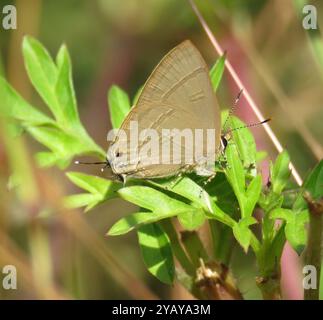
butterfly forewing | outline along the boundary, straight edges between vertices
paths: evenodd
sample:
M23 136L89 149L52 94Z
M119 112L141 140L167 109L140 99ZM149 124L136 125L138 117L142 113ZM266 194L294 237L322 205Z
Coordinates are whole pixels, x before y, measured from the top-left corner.
M115 173L128 175L139 178L148 178L172 176L188 164L192 164L193 168L195 163L194 152L195 144L187 144L183 142L181 146L173 149L178 140L174 141L174 137L169 135L166 129L171 130L175 129L180 130L189 129L194 133L194 129L214 129L216 144L212 152L216 154L220 140L220 111L213 91L206 64L199 52L190 41L184 41L167 54L157 66L147 81L138 100L137 104L133 107L119 129L126 133L126 137L117 133L118 153L129 159L132 152L139 155L131 162L124 162L118 166L118 159L115 155L115 151L108 153L108 158ZM157 131L159 136L158 144L159 154L153 164L147 164L140 155L149 139L142 138L137 145L130 146L130 122L137 122L139 133L146 129L153 129ZM162 151L168 138L171 152L170 156L172 163L166 164L162 157ZM203 154L206 149L208 143L204 137L203 142Z

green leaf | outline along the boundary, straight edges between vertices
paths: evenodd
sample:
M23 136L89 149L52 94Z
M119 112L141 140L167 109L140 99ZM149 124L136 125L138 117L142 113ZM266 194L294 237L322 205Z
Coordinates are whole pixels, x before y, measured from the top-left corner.
M224 53L216 62L212 67L210 71L210 75L211 81L214 91L217 91L217 89L221 81L225 67L225 65L226 53Z
M133 186L131 187L122 188L118 191L119 195L124 199L146 209L163 214L178 213L184 211L190 211L194 210L194 208L178 200L174 199L159 191L149 187L143 186Z
M108 102L110 113L111 122L114 129L115 128L119 128L121 125L124 119L128 113L131 107L129 98L126 92L124 91L119 87L115 85L114 85L109 89L108 94Z
M47 168L57 164L60 167L65 168L68 164L68 162L64 161L66 159L59 158L57 153L47 152L38 152L37 154L36 152L35 158L37 163L40 167Z
M275 165L271 165L271 178L272 190L277 194L281 194L287 183L290 176L291 171L290 173L289 165L290 159L288 154L285 150L283 152L279 154L274 164Z
M240 194L244 194L245 190L245 177L243 167L238 153L237 148L234 144L229 144L226 149L227 164L227 168L225 170L228 179L234 191L237 196Z
M61 168L66 167L75 156L84 155L95 155L105 159L105 152L90 138L79 120L72 80L70 59L66 47L62 46L57 57L57 67L44 47L36 40L30 37L25 37L23 44L23 53L28 74L33 84L56 118L56 121L52 119L29 104L2 78L0 78L0 88L1 112L7 116L9 122L13 119L18 121L20 126L25 129L39 142L49 148L51 152L42 152L37 154L37 160L40 165L46 167L57 165Z
M240 245L241 245L245 252L247 252L251 241L252 233L248 226L244 223L239 222L238 224L237 222L233 228L233 233L236 239Z
M255 206L260 196L261 188L261 175L253 178L247 189L246 186L246 181L245 172L241 161L239 155L237 147L233 142L227 146L226 151L227 164L225 170L226 177L231 186L238 201L241 212L241 217L246 218L251 216ZM240 232L237 229L236 232Z
M196 207L204 208L205 212L209 212L212 217L217 219L226 224L230 223L232 219L223 211L217 206L207 192L194 181L188 177L181 177L179 181L174 184L173 179L169 180L170 179L158 181L150 181L151 184L173 192L179 195L188 199L194 203Z
M21 124L25 127L48 124L54 124L53 120L44 114L33 107L22 98L7 82L4 78L0 77L0 97L1 103L0 105L1 113L13 118L21 122Z
M138 236L138 239L142 254L144 262L146 266L150 273L156 277L162 282L168 284L172 284L174 279L175 270L172 251L170 241L167 235L162 228L162 227L155 223L152 224L144 225L139 228L137 232Z
M244 210L244 205L245 183L245 175L243 167L237 149L236 145L232 144L229 144L226 149L227 166L225 170L226 176L238 200L241 210Z
M123 218L118 221L112 226L108 232L108 235L111 236L121 235L127 233L135 228L136 228L144 224L152 223L167 218L174 216L174 213L162 214L161 214L157 212L137 212L139 213L134 213L127 216Z
M60 168L64 169L70 162L74 156L78 155L89 154L94 154L94 145L84 137L77 137L68 133L63 131L55 125L49 126L37 126L28 128L28 132L39 142L44 145L52 151L53 151L53 155L49 156L49 153L46 154L51 158L47 160L49 161L44 160L43 155L39 164L47 166L50 164L57 164L62 163L66 164ZM54 162L55 158L57 161Z
M64 198L64 204L66 208L70 208L70 209L75 208L86 207L86 206L90 207L86 210L88 210L97 204L101 202L102 202L102 198L100 194L83 193L81 194L71 195Z
M86 212L92 208L100 203L109 199L117 197L116 191L122 187L122 184L98 177L77 172L69 172L65 174L74 184L90 193L87 197L85 194L77 195L73 195L65 198L64 202L66 206L76 208L74 207L79 207L86 206Z
M307 236L306 229L306 225L309 220L309 215L308 210L304 210L300 212L294 212L288 209L279 208L272 211L270 215L271 219L282 219L286 221L285 231L286 237L288 241L295 251L300 255L305 247Z
M293 218L293 211L289 209L279 208L278 208L274 210L270 213L270 218L273 219L282 219L286 221L287 222L292 220Z
M239 224L243 227L249 227L251 225L258 223L258 221L253 217L249 216L249 217L242 218L239 222Z
M285 198L281 195L278 195L273 192L272 193L272 189L269 193L261 193L260 197L259 198L258 203L263 210L267 213L270 213L273 209L281 207L283 203L284 199Z
M200 227L204 222L206 217L203 208L193 205L189 205L176 199L170 197L162 192L146 186L133 186L119 190L119 195L124 199L149 210L156 214L156 221L165 218L163 217L177 216L184 228L191 230ZM209 217L215 219L215 214L209 214ZM216 209L217 214L223 211ZM225 220L221 214L222 220ZM232 223L231 221L227 223Z
M77 172L67 172L66 174L69 179L76 185L81 188L91 193L97 193L104 194L108 191L111 196L113 195L116 196L115 191L119 189L122 184L120 183L113 182L109 180L99 177L91 175L89 175Z
M238 207L237 199L231 186L226 177L224 173L220 172L217 172L216 176L212 179L213 180L204 187L208 193L213 201L225 212L230 213L231 218Z
M57 121L52 119L27 103L24 99L19 96L4 79L0 78L0 100L3 102L1 106L3 113L9 116L9 120L13 119L18 121L20 126L24 128L39 142L46 146L52 152L42 152L37 154L37 160L40 165L47 167L56 165L63 169L68 165L75 156L86 155L95 155L102 159L106 157L105 153L89 136L79 120L72 80L72 72L70 59L66 47L62 46L57 56L57 67L44 47L36 40L30 37L25 37L23 43L23 51L27 72L35 88L46 103Z
M307 240L307 232L305 224L308 222L309 218L307 210L305 210L301 212L294 215L293 219L290 219L287 223L285 229L286 238L295 251L299 254L300 256L303 251L305 247Z
M27 71L29 77L32 83L39 94L49 107L54 115L58 122L65 123L64 119L63 112L60 108L54 92L58 77L58 71L56 65L47 51L40 42L33 38L28 36L26 36L23 41L23 53L25 64Z
M252 238L252 232L249 228L249 226L254 224L258 222L257 221L254 217L249 216L249 217L242 218L239 222L234 225L233 229L233 233L236 239L242 247L243 248L245 252L247 252Z
M55 94L57 98L60 107L64 116L65 121L71 125L80 125L79 115L78 115L76 99L72 79L72 71L70 58L67 50L64 44L60 49L57 56L58 76L57 81L55 87Z
M57 158L69 158L76 153L83 149L82 145L82 141L75 142L74 137L70 135L65 133L55 126L43 126L41 127L30 127L28 130L31 135L39 142L47 147L56 153L57 153Z
M181 224L185 229L189 230L193 230L198 228L202 226L205 221L206 218L203 210L201 209L195 209L197 210L179 212L181 213L178 214L178 219Z
M262 184L262 179L260 175L257 175L251 182L248 187L246 191L244 203L244 211L243 213L245 217L251 216L255 207L255 206L258 201L260 195Z
M321 160L315 167L310 174L309 174L304 183L301 191L297 197L295 202L293 206L293 210L295 211L299 211L307 208L307 205L303 197L304 192L307 191L311 194L311 197L315 200L320 199L318 198L323 197L323 160Z

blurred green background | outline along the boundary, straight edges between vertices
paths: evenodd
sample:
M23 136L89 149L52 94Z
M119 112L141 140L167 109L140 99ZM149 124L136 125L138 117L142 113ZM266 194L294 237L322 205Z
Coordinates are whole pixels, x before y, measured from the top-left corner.
M141 259L135 234L114 238L105 238L108 227L120 217L133 210L132 206L120 200L113 200L85 214L80 211L68 211L61 206L62 196L78 191L58 169L41 170L34 165L33 154L41 147L26 135L10 140L0 123L0 270L7 264L16 265L18 275L18 290L7 291L0 288L0 298L67 298L80 299L153 298L189 298L188 294L178 286L168 287L155 280L146 270ZM132 96L145 81L154 67L169 50L185 39L191 39L211 66L218 57L187 0L55 0L0 0L0 12L5 5L12 4L17 8L17 30L4 30L0 24L0 71L21 95L34 105L42 107L42 102L30 85L23 64L21 49L23 35L29 34L37 37L54 56L62 42L66 43L71 55L75 88L82 121L92 137L106 149L106 135L110 127L106 97L108 88L115 83L121 86ZM265 116L273 118L271 125L283 146L289 151L292 160L303 178L322 156L323 51L321 36L317 30L314 36L302 28L302 0L197 0L196 3L236 71ZM254 283L255 268L254 260L236 248L232 261L233 270L239 275L238 281L246 298L255 299L261 297ZM285 298L296 299L301 297L299 260L287 246L283 258L283 289ZM231 106L239 90L226 71L219 90L218 100L222 109ZM270 158L275 158L277 153L261 127L254 131L260 149L268 152ZM257 120L243 98L236 113L247 123ZM317 8L319 26L323 23L323 2L315 0L310 2ZM78 168L72 165L69 169L101 174L97 168ZM18 184L11 180L13 171L21 176ZM262 168L265 175L267 166ZM5 15L0 13L0 21Z

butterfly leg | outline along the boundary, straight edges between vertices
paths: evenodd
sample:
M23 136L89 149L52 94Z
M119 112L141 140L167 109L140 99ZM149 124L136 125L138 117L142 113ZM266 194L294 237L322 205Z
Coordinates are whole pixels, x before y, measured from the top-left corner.
M207 177L207 179L203 182L203 186L205 186L215 177L216 173L213 167L207 167L209 166L205 163L203 164L201 164L195 168L196 174L200 176ZM203 192L203 188L202 190L201 188L199 197L201 197Z
M216 172L213 172L215 173L211 173L213 174L209 176L208 179L203 182L204 186L205 186L209 183L215 178L216 174Z
M171 181L169 186L166 187L166 189L170 189L174 188L177 184L183 177L184 174L191 171L194 168L195 164L187 164L186 166L185 164L175 176L175 178Z
M219 156L217 160L216 161L216 165L219 169L224 171L224 169L228 168L228 164L227 159L225 152L224 148L223 150L222 148L219 152Z
M127 176L128 175L124 174L119 175L122 176L119 178L121 178L123 185L124 188L126 185L127 180Z
M171 180L168 186L166 186L167 191L168 190L173 189L182 178L183 176L183 172L181 172L177 174L174 178L174 179Z

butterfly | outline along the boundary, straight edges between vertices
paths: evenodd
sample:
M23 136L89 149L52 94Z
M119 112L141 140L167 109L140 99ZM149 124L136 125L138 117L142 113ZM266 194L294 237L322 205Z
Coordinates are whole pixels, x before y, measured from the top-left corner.
M207 65L198 49L190 41L186 40L167 53L155 68L143 87L136 104L131 109L109 145L106 162L96 162L95 164L104 164L111 169L114 176L125 183L127 178L144 179L151 179L175 176L187 172L194 172L198 175L212 179L215 174L214 163L227 146L228 132L221 134L221 120L220 109L212 85ZM202 131L199 141L194 135L189 144L181 144L179 137L186 130L196 133L198 129ZM141 139L132 143L131 138L134 130L140 132ZM148 152L154 145L157 152L148 157ZM151 132L155 132L157 136L152 145ZM169 154L167 160L165 164L165 149ZM165 145L174 147L167 149ZM175 131L175 134L169 134Z

